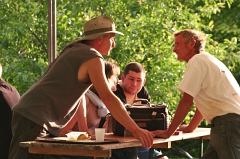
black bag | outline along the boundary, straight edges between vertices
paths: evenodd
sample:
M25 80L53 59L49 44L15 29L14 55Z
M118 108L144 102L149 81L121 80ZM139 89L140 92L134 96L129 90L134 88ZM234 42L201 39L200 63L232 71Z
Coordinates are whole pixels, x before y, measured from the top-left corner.
M138 126L144 129L146 129L150 131L157 130L165 130L168 128L169 118L169 112L165 103L159 104L153 104L147 103L149 104L135 104L131 106L130 105L126 105L126 108L130 116L135 122ZM132 134L127 130L118 122L113 118L112 127L114 135L123 136L132 136Z

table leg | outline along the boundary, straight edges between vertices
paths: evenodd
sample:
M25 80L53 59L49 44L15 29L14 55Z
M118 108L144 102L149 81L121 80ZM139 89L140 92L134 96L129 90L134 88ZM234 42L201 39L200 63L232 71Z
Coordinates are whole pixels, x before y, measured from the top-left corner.
M153 159L153 156L154 148L150 148L149 151L149 159Z
M173 150L182 155L188 158L189 159L193 159L193 157L186 151L182 148L178 146L175 144L173 144L172 147Z
M203 155L203 137L200 137L200 149L199 156L200 154L199 158L201 158Z

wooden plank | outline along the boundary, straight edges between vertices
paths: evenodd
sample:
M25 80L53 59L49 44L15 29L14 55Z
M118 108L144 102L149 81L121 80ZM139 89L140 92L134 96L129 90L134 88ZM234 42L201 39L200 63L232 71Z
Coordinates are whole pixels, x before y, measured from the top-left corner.
M110 149L110 145L112 144L86 144L70 143L52 142L48 142L32 141L28 141L24 142L20 142L20 147L35 147L54 148L71 149L75 149L92 150L107 150L103 148L105 148Z
M182 135L183 139L182 137L183 140L186 139L194 138L208 136L210 135L210 128L197 128L196 130L190 133L183 133Z
M88 150L107 150L124 148L129 147L135 147L142 146L140 142L141 141L131 140L123 142L107 144L85 144L61 143L56 143L44 142L34 141L20 142L20 147L45 148L52 148L67 149L71 149Z
M119 141L119 143L103 144L87 144L59 143L51 143L47 142L31 141L21 142L20 145L22 147L28 147L30 153L41 154L63 155L84 156L108 157L111 157L111 150L114 149L124 148L131 147L138 147L142 146L140 141L137 139L133 137L123 137L115 136L111 133L112 134L106 134L105 137L107 139L115 139ZM154 138L153 148L171 148L171 143L172 141L176 141L188 139L198 138L202 137L204 139L210 139L210 128L197 128L194 132L190 133L184 133L180 135L174 135L167 139L159 138Z
M167 142L163 143L158 143L153 145L152 148L171 148L171 142Z
M111 157L111 150L90 150L74 149L70 149L56 148L52 148L36 147L29 147L29 153L36 154L43 154L60 155L64 155L81 156L88 156L105 157Z
M204 136L203 139L208 140L210 140L211 139L210 135L206 135L208 136Z

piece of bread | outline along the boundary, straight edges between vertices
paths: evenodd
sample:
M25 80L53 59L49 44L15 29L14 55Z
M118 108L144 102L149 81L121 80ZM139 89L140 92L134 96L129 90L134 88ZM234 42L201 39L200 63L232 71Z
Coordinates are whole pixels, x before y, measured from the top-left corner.
M89 137L87 133L85 134L80 134L77 139L78 140L85 140L90 139L90 135Z

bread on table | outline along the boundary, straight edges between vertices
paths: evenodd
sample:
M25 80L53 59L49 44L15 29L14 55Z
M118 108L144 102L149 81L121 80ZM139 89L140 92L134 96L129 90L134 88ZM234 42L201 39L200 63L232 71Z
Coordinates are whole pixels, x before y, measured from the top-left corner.
M70 132L66 134L68 138L68 140L86 140L91 138L92 137L87 135L89 134L86 132L77 132L71 131L73 132Z
M77 138L77 140L86 140L91 138L92 137L88 136L87 132L86 134L80 134Z

